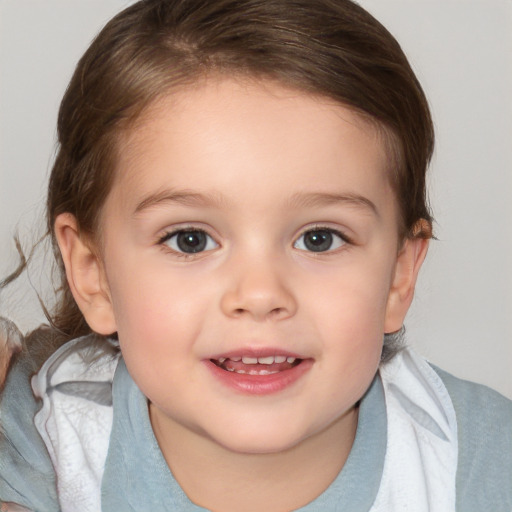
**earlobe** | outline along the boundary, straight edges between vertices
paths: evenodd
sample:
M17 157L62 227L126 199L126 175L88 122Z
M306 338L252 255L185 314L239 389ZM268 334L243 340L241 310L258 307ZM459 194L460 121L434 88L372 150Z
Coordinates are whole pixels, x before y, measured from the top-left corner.
M403 325L404 319L413 299L415 287L419 271L426 256L429 244L429 240L421 237L415 237L406 240L398 255L393 279L387 303L385 325L385 333L391 333L399 331Z
M66 271L66 275L69 286L77 304L91 329L99 334L108 335L113 333L117 330L108 288L102 269L101 262L83 236L80 235L75 217L69 213L64 213L57 216L54 227L55 233Z

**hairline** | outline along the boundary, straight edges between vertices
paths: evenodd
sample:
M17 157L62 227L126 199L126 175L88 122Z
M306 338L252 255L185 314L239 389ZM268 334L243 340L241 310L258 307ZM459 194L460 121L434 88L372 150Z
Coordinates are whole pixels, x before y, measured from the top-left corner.
M88 233L88 237L93 245L99 245L100 255L104 244L101 218L104 207L118 178L119 172L119 161L123 146L129 143L130 147L139 143L132 136L137 130L151 119L152 113L162 105L166 100L190 87L201 87L213 81L235 80L243 83L264 85L273 84L286 89L323 100L328 100L337 105L347 109L366 125L371 128L383 147L387 160L385 170L398 207L398 219L399 223L397 227L399 246L408 238L400 202L398 187L400 169L404 164L402 144L399 137L391 127L371 114L348 103L343 102L324 92L278 77L269 74L247 70L219 69L214 67L209 70L204 68L192 73L180 80L169 79L169 83L158 90L145 101L138 105L138 108L111 132L113 136L113 168L111 169L110 188L97 215L94 233Z

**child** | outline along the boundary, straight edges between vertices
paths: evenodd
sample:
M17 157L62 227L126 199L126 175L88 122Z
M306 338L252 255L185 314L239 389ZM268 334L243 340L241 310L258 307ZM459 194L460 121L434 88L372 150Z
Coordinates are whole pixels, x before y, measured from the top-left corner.
M0 496L4 510L83 511L167 510L268 511L510 510L512 506L512 404L491 390L455 379L400 345L400 333L431 234L431 217L426 204L425 173L433 148L433 130L425 97L398 44L383 27L357 5L345 0L146 0L129 7L108 24L81 59L61 106L58 124L60 146L48 187L48 226L62 274L62 288L51 326L30 334L11 366L1 403ZM3 327L11 344L18 333L5 321Z

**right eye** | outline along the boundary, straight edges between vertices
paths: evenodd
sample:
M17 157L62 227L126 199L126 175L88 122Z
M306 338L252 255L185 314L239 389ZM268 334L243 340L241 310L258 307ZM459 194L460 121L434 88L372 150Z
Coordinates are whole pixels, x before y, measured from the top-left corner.
M212 250L218 247L218 244L205 231L194 229L184 229L165 234L159 242L166 245L175 252L187 254L193 254L202 252Z

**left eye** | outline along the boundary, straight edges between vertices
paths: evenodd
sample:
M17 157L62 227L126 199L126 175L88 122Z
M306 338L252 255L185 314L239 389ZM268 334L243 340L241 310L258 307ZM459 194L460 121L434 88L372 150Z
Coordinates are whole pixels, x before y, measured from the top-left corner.
M297 240L294 244L294 247L301 250L313 252L325 252L334 250L344 245L346 241L342 235L335 230L323 228L321 229L314 229L304 232Z
M161 241L161 243L165 243L168 247L175 251L180 253L193 254L211 250L217 248L218 244L208 234L201 230L196 230L189 229L185 230L180 230L165 236Z

